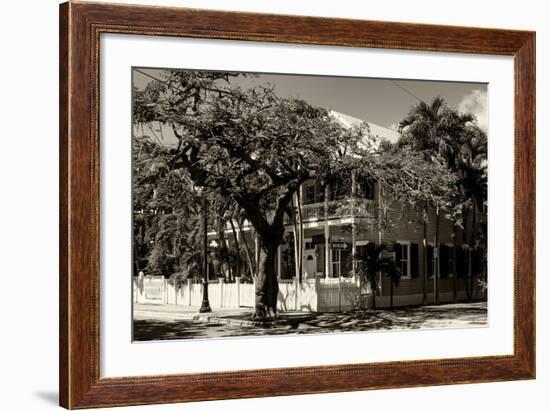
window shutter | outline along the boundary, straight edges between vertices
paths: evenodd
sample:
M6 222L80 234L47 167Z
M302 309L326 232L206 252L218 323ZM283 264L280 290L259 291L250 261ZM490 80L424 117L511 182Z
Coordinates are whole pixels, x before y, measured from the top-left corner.
M440 276L443 278L447 278L449 275L449 247L445 245L441 245L440 248L441 252L440 271Z
M462 246L457 246L456 249L456 268L457 274L456 272L457 277L463 277L465 273L466 269L465 258L465 252Z
M410 257L411 277L414 278L418 278L419 274L419 266L418 249L418 244L414 243L412 243L410 247Z

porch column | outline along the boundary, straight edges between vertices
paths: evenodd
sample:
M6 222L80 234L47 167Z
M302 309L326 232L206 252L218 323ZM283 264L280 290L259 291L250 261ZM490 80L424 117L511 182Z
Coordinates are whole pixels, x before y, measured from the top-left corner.
M325 279L328 279L330 276L330 256L331 258L330 251L330 228L328 224L328 222L325 222L324 228L325 248Z

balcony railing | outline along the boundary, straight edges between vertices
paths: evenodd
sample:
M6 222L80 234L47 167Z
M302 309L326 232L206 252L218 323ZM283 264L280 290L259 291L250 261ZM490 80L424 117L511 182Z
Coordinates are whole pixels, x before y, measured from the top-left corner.
M345 198L346 199L337 200L328 202L328 219L346 218L353 217L374 219L376 216L376 204L374 200ZM302 205L302 218L304 223L307 222L324 221L325 217L325 202ZM250 221L246 220L241 223L242 230L249 230L251 227ZM292 224L292 221L288 214L285 214L284 221L284 225ZM227 222L226 232L231 234L231 226ZM212 231L207 234L210 236L215 236L216 232ZM296 217L299 218L298 211L296 209Z
M358 199L349 198L335 201L328 202L328 211L327 215L328 219L354 217L360 217L375 218L376 206L374 200ZM325 202L309 204L302 206L302 216L303 222L321 221L325 219ZM285 223L289 224L292 221L287 216ZM297 219L298 217L298 210L296 210Z

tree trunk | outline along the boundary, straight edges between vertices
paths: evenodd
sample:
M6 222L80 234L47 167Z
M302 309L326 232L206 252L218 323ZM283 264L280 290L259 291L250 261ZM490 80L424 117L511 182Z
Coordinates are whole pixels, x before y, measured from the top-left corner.
M377 258L379 258L379 253L382 245L383 229L383 211L381 186L382 185L378 184L378 220L378 253ZM377 291L380 290L381 296L383 291L382 286L383 281L381 273L379 277L380 281L380 286L377 285ZM374 296L374 291L373 294Z
M476 205L474 204L472 209L473 213L472 220L472 228L470 246L471 251L470 252L470 260L472 260L475 242L475 233L477 221L476 214ZM473 298L474 294L474 281L473 276L474 278L474 274L472 271L472 261L470 263L470 294Z
M439 286L440 264L440 253L439 238L440 232L439 234L440 228L440 215L439 206L436 209L436 216L435 239L435 248L434 246L436 257L435 261L434 280L434 295L435 305L439 305Z
M471 296L468 283L468 274L471 270L471 267L469 263L470 259L469 246L468 247L468 252L463 254L464 258L468 258L468 273L463 271L464 285L467 300L469 301L471 300ZM467 225L468 209L464 205L463 210L463 222L462 227L463 240L462 242L463 246L468 244L467 238L467 234L466 229ZM463 249L464 251L464 246Z
M424 209L423 216L423 263L424 268L423 273L423 280L422 284L423 288L423 305L427 305L427 285L428 267L427 244L427 213Z
M394 290L394 285L393 280L394 279L390 278L390 308L393 308L393 304Z
M279 288L276 272L276 266L277 250L279 243L275 241L263 239L260 254L258 275L256 280L255 299L255 312L253 316L254 319L263 320L274 319L277 314L277 300Z
M376 288L372 282L371 281L372 294L373 298L372 299L372 307L375 311L376 309Z
M303 277L303 261L304 239L304 232L302 212L301 198L301 194L300 189L296 191L297 198L297 205L299 220L299 234L300 232L299 239L300 239L299 246L299 262L298 279L301 284Z
M294 200L294 195L293 198L291 210L293 227L294 247L294 262L295 276L300 280L300 262L299 264L300 259L299 250L301 247L301 238L299 237L297 223L296 206L297 208L297 200Z
M133 275L136 276L137 276L139 272L138 263L137 243L135 240L134 240L132 245L133 245L132 249L133 255Z
M241 265L240 261L241 257L240 244L239 240L234 223L233 219L231 218L229 219L232 232L235 243L236 252L235 269L235 277L240 277L241 269Z
M457 274L456 269L457 265L456 258L456 248L457 244L456 235L456 224L453 224L453 248L452 253L454 253L452 269L453 275L453 303L457 304Z
M220 264L222 272L217 274L220 276L222 276L228 280L231 280L231 269L228 257L228 252L225 234L226 221L222 218L217 218L217 226L218 238L220 243L218 247L219 252Z

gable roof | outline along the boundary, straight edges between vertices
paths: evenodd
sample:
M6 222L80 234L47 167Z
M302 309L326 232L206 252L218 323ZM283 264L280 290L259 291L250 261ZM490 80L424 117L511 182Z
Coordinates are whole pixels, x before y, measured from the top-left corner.
M396 131L379 125L371 122L365 121L349 115L332 110L330 110L331 116L339 122L342 126L346 128L350 128L359 125L364 122L364 123L368 123L371 135L380 139L384 139L390 141L391 143L395 143L400 139L400 134Z

